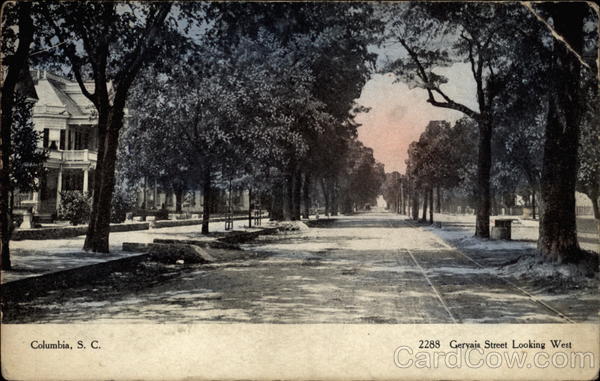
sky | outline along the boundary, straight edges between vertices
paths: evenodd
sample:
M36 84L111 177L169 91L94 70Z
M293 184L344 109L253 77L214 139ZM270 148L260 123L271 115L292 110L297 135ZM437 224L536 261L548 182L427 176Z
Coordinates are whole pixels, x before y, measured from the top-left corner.
M372 109L367 113L359 114L356 119L361 125L358 129L358 138L367 146L374 150L375 159L384 164L386 172L398 171L404 173L408 147L411 142L418 139L430 120L447 120L451 122L461 118L463 114L456 111L435 107L426 102L427 94L425 90L417 88L411 90L405 83L394 83L395 77L391 74L374 74L364 87L361 95L357 103ZM465 104L473 109L478 110L475 98L475 84L468 63L457 63L450 67L436 69L436 73L445 75L450 81L441 88L454 100Z

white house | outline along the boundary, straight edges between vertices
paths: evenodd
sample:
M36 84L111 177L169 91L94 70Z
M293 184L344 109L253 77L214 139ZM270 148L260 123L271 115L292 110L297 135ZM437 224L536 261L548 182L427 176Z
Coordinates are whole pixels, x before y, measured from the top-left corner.
M40 191L17 195L14 206L31 207L34 213L41 215L55 213L60 203L60 191L71 190L90 191L92 187L93 175L96 166L98 141L97 119L95 107L83 94L77 82L53 74L42 70L32 70L31 75L38 99L33 108L33 119L34 129L42 133L43 139L39 142L40 148L48 149L49 157L45 164L46 174L40 180ZM89 90L93 91L94 83L85 83Z
M90 193L93 188L94 171L96 167L98 140L97 117L95 106L83 95L78 83L43 70L31 70L30 74L38 97L33 109L33 127L42 134L43 138L39 143L40 148L48 149L49 157L45 164L46 172L40 180L40 188L39 192L21 193L15 195L15 207L28 208L43 219L48 218L57 211L60 204L60 195L61 191L76 190ZM142 206L141 200L147 199L146 207L157 209L163 207L170 210L175 210L175 196L171 193L159 192L155 184L147 189L145 199L142 192L137 194L138 207ZM203 199L200 190L186 192L184 200L184 210L196 212L201 211ZM234 210L247 210L249 203L247 192L236 191L233 195ZM94 82L85 82L86 86L91 93L94 89ZM125 123L129 115L128 110L125 110Z

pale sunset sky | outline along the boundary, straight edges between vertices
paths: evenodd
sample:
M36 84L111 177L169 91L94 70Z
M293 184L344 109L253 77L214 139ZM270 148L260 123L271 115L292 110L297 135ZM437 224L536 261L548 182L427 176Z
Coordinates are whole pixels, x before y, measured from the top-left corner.
M427 94L425 90L417 88L411 90L405 83L393 83L395 77L391 74L374 74L366 84L357 103L371 108L370 112L358 115L356 120L363 125L358 128L359 139L367 146L374 150L375 159L383 163L387 172L398 171L404 174L408 146L412 141L417 140L430 120L447 120L452 122L462 117L462 113L455 111L432 106L426 102ZM478 110L475 98L475 85L468 63L459 63L447 68L439 68L436 73L445 75L450 81L441 88L455 101L464 103L475 110Z

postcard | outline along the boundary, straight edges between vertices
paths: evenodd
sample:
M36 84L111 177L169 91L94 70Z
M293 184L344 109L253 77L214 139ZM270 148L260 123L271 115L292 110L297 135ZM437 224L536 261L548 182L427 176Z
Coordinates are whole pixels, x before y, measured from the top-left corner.
M9 380L287 380L404 379L411 380L590 380L599 377L600 146L598 5L585 2L288 2L12 1L2 5L2 124L0 182L2 376Z

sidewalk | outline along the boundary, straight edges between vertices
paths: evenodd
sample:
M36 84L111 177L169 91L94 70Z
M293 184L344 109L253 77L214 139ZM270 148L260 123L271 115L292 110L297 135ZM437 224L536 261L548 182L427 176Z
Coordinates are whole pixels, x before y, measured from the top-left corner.
M537 245L537 241L539 234L539 220L522 219L522 216L491 216L491 227L495 218L512 218L516 220L512 225L512 241L482 241L473 239L475 228L475 216L459 214L457 215L434 213L434 221L438 222L442 222L443 230L437 233L447 239L454 240L461 240L465 244L472 246L482 246L515 249L526 249L530 248L534 249ZM584 249L600 253L600 236L590 227L593 223L593 217L577 217L578 231L577 233L580 246Z
M114 232L110 234L109 242L110 254L86 252L82 250L85 236L80 236L62 239L11 241L11 259L13 270L1 272L1 282L4 283L20 279L92 264L108 261L141 254L133 252L123 252L122 247L123 242L151 243L155 239L188 239L211 240L215 237L201 235L201 225L183 226L124 232ZM225 232L225 224L222 220L209 223L209 229L211 233ZM233 225L234 230L243 230L252 231L258 228L246 229L248 220L234 220ZM268 222L268 218L263 218L262 222L263 226Z

